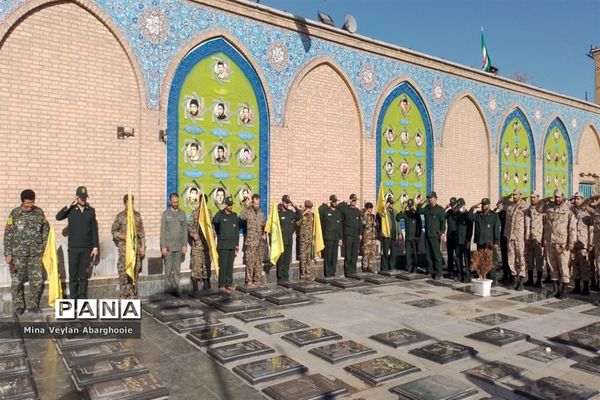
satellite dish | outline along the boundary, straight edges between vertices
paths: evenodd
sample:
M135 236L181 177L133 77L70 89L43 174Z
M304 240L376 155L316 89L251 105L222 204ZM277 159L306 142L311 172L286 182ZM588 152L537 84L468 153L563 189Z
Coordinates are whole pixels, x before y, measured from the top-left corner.
M357 29L357 23L355 18L351 15L347 15L345 18L344 24L341 28L351 33L355 33Z

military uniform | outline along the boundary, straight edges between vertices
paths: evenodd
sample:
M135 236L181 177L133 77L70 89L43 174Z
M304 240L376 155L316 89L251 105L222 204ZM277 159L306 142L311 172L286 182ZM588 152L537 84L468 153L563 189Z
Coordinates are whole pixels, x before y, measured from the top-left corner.
M593 228L593 239L592 243L593 249L593 257L590 257L591 275L592 284L591 289L596 291L599 289L600 281L600 202L597 196L595 196L587 200L583 203L585 208L592 218Z
M504 234L505 230L506 220L506 211L504 209L496 211L500 222L500 250L502 267L503 275L502 282L507 282L511 281L512 277L510 275L510 268L508 262L508 242Z
M221 210L214 215L213 222L216 229L218 241L217 242L217 249L219 260L219 288L232 288L233 284L233 267L234 261L239 244L239 218L235 212L227 213L225 210ZM233 204L232 200L228 197L229 201Z
M338 208L342 217L342 233L344 249L344 271L345 275L356 273L356 269L358 257L358 252L362 227L361 211L356 207L351 204L341 203ZM356 199L354 195L349 200Z
M376 234L377 223L375 214L365 212L362 213L362 253L361 270L364 272L372 272L371 264L376 254L377 247L376 242L377 235Z
M582 280L585 286L582 294L589 295L589 282L591 278L591 269L590 269L588 249L592 244L594 239L593 222L592 218L585 208L572 207L575 218L574 222L575 226L574 248L571 254L570 266L575 284L575 289L571 292L576 294L581 292L580 283Z
M457 212L453 208L457 203L451 199L450 206L452 207L445 212L446 224L447 227L446 232L447 263L447 268L448 272L454 273L455 262L455 258L457 250Z
M298 238L299 236L300 278L306 280L314 280L314 272L312 267L313 255L312 249L313 243L314 213L311 211L303 214L303 215L299 223Z
M553 283L553 291L558 297L562 297L566 288L570 281L569 264L569 245L572 244L576 236L575 229L575 217L570 208L569 204L565 200L561 205L556 205L554 201L550 202L546 199L540 201L537 206L538 211L545 213L544 237L545 241L544 246L547 252L547 256L550 267L550 272ZM559 292L557 284L559 280L562 284Z
M197 281L202 280L204 289L210 288L210 279L211 273L210 254L207 242L199 224L200 207L193 211L187 224L188 234L188 241L190 245L190 264L192 285L194 290L197 290Z
M29 294L29 309L34 310L39 308L40 297L43 289L42 260L49 232L49 226L42 209L34 206L31 211L25 211L20 207L13 209L10 213L6 224L4 236L4 256L12 256L11 264L15 267L10 271L11 279L11 292L14 311L21 314L26 308L24 293L24 283L28 280L30 285Z
M278 213L281 227L284 249L284 251L278 259L276 268L277 272L277 278L279 282L284 281L289 281L289 270L291 261L293 240L293 235L296 229L296 223L302 216L300 209L295 209L295 211L289 210L282 205L284 204L278 204ZM289 203L289 197L284 196Z
M467 212L457 211L454 215L457 227L456 240L456 254L459 277L462 282L471 282L470 261L470 242L472 238L473 228L473 223L469 220Z
M324 243L325 247L323 251L324 265L324 275L327 277L332 277L336 275L338 252L338 244L342 237L342 218L338 209L324 204L319 207L318 213L319 212L322 228Z
M498 246L501 239L501 225L499 217L496 213L489 209L485 212L481 211L474 213L474 207L469 210L468 219L474 223L474 240L478 251L486 249L489 245ZM495 268L493 265L490 274L490 278L494 280L496 279L496 273ZM489 205L489 200L485 199Z
M446 226L445 213L443 208L437 204L433 207L429 206L424 207L420 203L416 211L420 214L424 215L425 221L425 238L428 274L432 275L436 279L442 278L442 269L443 259L440 247L440 236L446 232ZM428 196L437 198L437 194L433 193Z
M399 228L397 223L396 214L393 208L386 205L385 211L390 229L390 237L385 236L382 230L381 231L383 225L381 221L382 216L378 213L378 224L380 228L382 248L381 263L380 270L385 271L392 270L396 268L397 253L396 242L399 236Z
M530 205L525 215L527 229L525 247L525 252L528 275L528 284L533 284L533 271L537 271L536 284L537 287L541 287L541 281L543 273L544 259L542 242L543 230L543 219L544 215L538 211L534 205Z
M506 218L504 234L508 242L508 262L511 274L520 278L526 277L525 250L526 226L526 220L525 216L528 205L523 201L509 204L506 211Z
M165 290L167 293L172 292L178 293L180 282L180 271L182 259L184 256L181 251L187 243L188 230L186 224L186 214L180 209L174 210L170 207L163 212L161 217L160 244L161 250L167 248L167 254L164 258L165 278Z
M422 222L421 217L412 207L397 214L397 220L404 219L405 223L405 246L406 268L408 272L416 272L418 256L418 248L420 236L422 232Z
M114 242L118 250L118 258L117 267L119 280L120 298L126 298L135 297L137 293L131 277L126 273L126 246L127 224L127 209L117 214L111 229ZM134 272L137 275L142 268L140 251L142 247L145 247L145 233L142 218L140 212L134 211L136 229L137 245L137 251Z
M243 247L246 269L246 284L260 285L262 280L263 252L263 242L262 238L264 234L265 219L263 211L259 208L255 209L252 205L248 205L242 211L240 215L240 220L245 221L245 234Z

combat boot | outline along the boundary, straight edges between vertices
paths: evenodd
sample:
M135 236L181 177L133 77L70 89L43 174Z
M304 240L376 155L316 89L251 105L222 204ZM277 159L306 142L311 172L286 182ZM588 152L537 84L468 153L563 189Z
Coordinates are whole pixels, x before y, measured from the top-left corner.
M515 288L515 290L519 291L523 291L524 290L523 283L523 277L519 276L517 278L517 282Z
M533 271L528 271L527 274L528 274L528 278L526 282L525 281L524 286L532 286L534 285L533 278Z
M205 291L209 289L210 289L210 280L208 279L204 279L202 280L203 282L203 286L202 290Z
M589 285L589 281L583 281L583 289L581 293L581 295L585 296L589 296L590 294Z
M574 290L573 288L570 292L570 294L580 294L581 292L581 280L579 279L575 279L574 281L575 285Z
M542 279L542 274L543 273L539 272L536 278L536 281L534 287L537 288L543 288Z
M191 281L192 291L198 291L198 280L192 277L191 276Z
M547 268L547 272L545 280L542 282L546 283L550 283L552 282L550 272Z
M566 293L567 285L566 283L561 283L559 288L555 297L559 299L566 299L567 295Z
M592 278L591 283L590 290L594 291L598 291L598 287L597 282L595 278Z
M558 285L557 281L551 281L552 285L552 290L546 294L548 298L553 297L557 295L559 291L558 290Z

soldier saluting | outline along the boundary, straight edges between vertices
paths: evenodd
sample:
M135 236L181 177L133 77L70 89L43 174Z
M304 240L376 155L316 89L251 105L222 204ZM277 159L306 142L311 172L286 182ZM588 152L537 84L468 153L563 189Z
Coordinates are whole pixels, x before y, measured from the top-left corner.
M417 259L419 241L422 230L422 225L421 216L416 212L413 199L409 199L406 204L406 207L402 209L402 211L397 214L396 218L399 222L403 218L405 222L405 246L406 266L407 272L416 272L417 266Z
M26 189L21 194L21 205L11 211L7 220L4 237L4 252L5 260L9 267L11 279L11 293L14 312L20 316L25 310L24 284L28 279L30 284L28 310L33 313L40 313L39 305L41 294L43 289L42 258L49 232L49 225L41 208L35 206L35 193L30 189Z
M356 205L358 200L356 194L351 194L349 198L350 204L342 202L338 205L338 208L342 217L342 226L344 253L344 272L346 276L350 274L356 273L356 269L358 256L358 250L361 237L361 231L362 225L361 212Z

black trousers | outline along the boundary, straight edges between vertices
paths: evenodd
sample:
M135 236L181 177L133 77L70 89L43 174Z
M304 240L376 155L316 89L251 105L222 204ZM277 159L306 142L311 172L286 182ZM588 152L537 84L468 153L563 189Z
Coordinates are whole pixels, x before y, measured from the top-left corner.
M511 275L510 268L508 262L508 240L503 236L502 236L500 244L503 277L508 277Z
M88 279L89 270L92 260L90 255L92 251L92 248L68 248L69 272L69 279L70 299L87 299Z
M345 275L357 273L356 272L359 246L360 242L358 237L346 236L344 238L344 271Z
M235 258L235 249L218 249L219 265L218 283L219 287L231 287L233 284L233 266Z
M437 237L426 237L426 250L427 266L428 274L441 278L443 275L442 269L443 259L440 247L440 239Z
M410 239L405 241L406 268L408 272L416 272L418 256L418 241L415 239Z
M461 278L467 281L471 281L470 260L470 250L465 243L461 244L457 244L456 253L458 268L458 272Z
M456 271L455 266L455 258L457 251L457 241L455 236L453 235L449 236L447 242L447 271L452 272ZM458 267L458 263L456 263L457 265Z
M325 240L324 243L325 246L323 251L324 265L324 275L327 277L332 277L336 275L337 264L338 252L338 240Z
M289 281L289 272L291 260L292 252L292 243L288 244L284 244L284 252L280 256L277 262L276 269L278 282Z
M383 237L381 241L382 243L381 270L384 271L391 270L396 268L396 263L397 253L396 249L395 238L387 238Z

